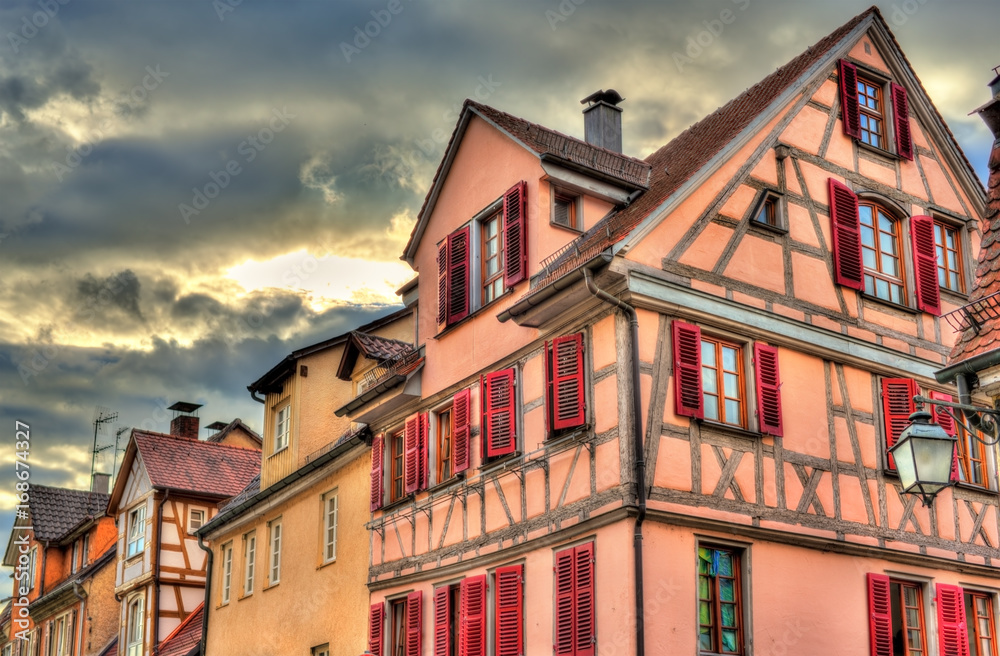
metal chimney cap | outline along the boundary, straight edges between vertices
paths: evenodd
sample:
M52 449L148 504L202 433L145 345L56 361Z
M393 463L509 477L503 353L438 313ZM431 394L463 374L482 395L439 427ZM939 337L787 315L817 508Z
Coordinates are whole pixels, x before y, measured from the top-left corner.
M624 99L615 89L608 89L607 91L603 90L599 90L586 97L580 101L582 105L588 103L596 104L600 102L604 102L614 106L623 101Z

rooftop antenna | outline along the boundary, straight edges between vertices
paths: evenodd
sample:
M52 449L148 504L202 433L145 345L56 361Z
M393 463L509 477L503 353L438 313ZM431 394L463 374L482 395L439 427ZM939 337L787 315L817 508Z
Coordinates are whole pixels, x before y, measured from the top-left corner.
M95 471L96 460L99 453L111 447L111 445L98 446L98 434L101 428L104 424L113 422L118 419L118 412L112 412L107 408L99 406L95 406L94 418L93 422L94 426L94 437L92 453L92 464L90 477L91 485L93 484L93 479Z
M120 426L116 431L115 437L114 454L114 458L112 466L112 479L117 481L118 465L118 457L120 436L131 429L127 426Z

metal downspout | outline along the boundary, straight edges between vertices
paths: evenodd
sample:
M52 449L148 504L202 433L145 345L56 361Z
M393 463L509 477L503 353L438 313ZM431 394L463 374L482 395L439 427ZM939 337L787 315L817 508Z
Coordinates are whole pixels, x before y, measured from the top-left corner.
M633 539L634 555L636 626L636 656L644 656L645 651L644 638L644 604L642 526L646 513L646 493L644 451L641 414L641 393L639 363L638 318L634 308L621 300L596 287L588 270L584 269L583 274L588 290L596 297L628 314L631 327L630 364L632 372L633 394L633 424L634 474L636 482L636 497L637 513Z
M199 645L199 652L200 656L205 656L206 651L208 624L211 593L212 569L214 555L212 549L204 544L202 535L196 532L199 548L206 552L205 602L204 603L202 625L202 633Z
M79 656L83 653L83 643L84 639L83 630L83 624L86 618L86 595L80 593L78 590L83 588L78 581L72 581L72 592L80 601L80 617L77 626L79 629L79 640L76 647L76 655Z

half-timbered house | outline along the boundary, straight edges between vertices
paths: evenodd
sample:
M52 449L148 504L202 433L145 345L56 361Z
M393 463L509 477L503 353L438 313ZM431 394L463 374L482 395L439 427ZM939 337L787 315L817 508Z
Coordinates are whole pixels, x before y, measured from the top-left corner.
M425 351L418 394L408 399L377 390L342 410L372 430L368 646L373 654L518 654L725 653L896 654L961 653L972 637L980 654L996 654L997 547L1000 542L995 451L960 469L960 481L925 508L902 491L888 451L908 421L915 394L950 397L956 390L935 380L955 338L939 316L966 303L985 205L984 190L876 7L844 25L643 160L621 154L622 97L609 89L586 98L584 141L467 100L403 256L418 272L417 344Z

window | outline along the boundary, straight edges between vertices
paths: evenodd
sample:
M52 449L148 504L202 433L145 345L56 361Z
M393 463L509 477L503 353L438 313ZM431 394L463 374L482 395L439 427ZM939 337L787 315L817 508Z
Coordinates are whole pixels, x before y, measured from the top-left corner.
M229 604L230 598L231 582L232 574L233 546L231 541L225 544L221 549L221 605Z
M454 473L453 440L453 408L448 408L438 412L436 416L436 470L439 481L445 481L451 478Z
M551 342L545 341L546 418L547 430L550 436L560 431L581 426L586 423L583 369L583 334L576 334L556 338Z
M75 613L68 613L61 616L57 617L51 625L52 631L48 651L51 656L68 656L73 652L73 648L75 629Z
M582 222L580 218L582 214L580 210L581 201L581 197L564 191L553 188L551 193L552 203L550 220L552 224L572 229L577 231L582 230Z
M405 431L399 431L389 435L390 485L390 502L394 502L404 497L404 485L405 449L404 447Z
M481 237L480 253L481 257L481 273L482 287L481 306L485 306L500 296L503 292L503 275L504 271L503 262L503 234L500 228L502 216L499 212L482 221L479 229Z
M741 554L733 549L710 546L698 546L698 583L699 651L717 654L744 654L744 641L741 570Z
M330 652L329 643L323 645L317 646L312 648L311 652L311 656L329 656Z
M784 231L785 227L781 201L781 195L777 192L770 190L765 190L760 194L758 202L752 207L750 216L754 224L775 228Z
M71 565L71 573L76 573L80 567L78 565L80 541L74 541L72 548Z
M255 532L244 535L244 595L249 595L253 593L254 589L256 546L256 537Z
M286 403L285 405L276 410L274 448L275 453L287 447L289 442L290 424L290 403Z
M273 520L269 525L270 560L269 569L269 585L277 584L280 580L281 552L282 528L280 520Z
M868 201L859 201L858 196L844 184L829 178L830 209L835 280L838 284L863 292L868 295L902 305L911 304L905 285L904 265L905 253L903 242L904 222L891 214L881 205ZM937 316L941 314L941 307L933 219L926 216L911 216L908 221L917 308Z
M434 632L433 637L434 643L433 650L434 656L459 656L459 638L461 624L460 609L460 585L455 584L441 586L435 589L433 599Z
M861 142L887 152L893 152L886 126L891 120L897 156L906 159L913 160L913 148L908 115L908 101L906 89L893 83L886 84L877 80L872 76L859 74L856 65L841 59L839 66L841 104L843 108L843 126L845 134ZM890 105L887 109L884 99L887 87L889 91Z
M29 558L27 570L27 582L29 591L35 587L36 566L38 549L37 546L31 549L29 553Z
M324 525L323 541L324 547L323 562L328 563L336 560L337 533L338 505L338 496L335 491L327 492L323 497L323 507Z
M997 656L996 632L993 605L993 596L982 592L966 590L964 594L964 604L970 656Z
M928 653L925 632L922 585L918 583L893 579L881 574L869 573L867 577L872 654L876 656L923 656ZM945 649L949 624L960 624L952 617L961 611L961 597L959 593L956 604L949 604L945 597L939 598L939 630L942 638L941 653L962 653ZM938 585L939 595L945 587L949 593L954 586ZM960 626L960 630L964 635L964 626ZM953 606L950 612L945 606Z
M496 646L495 653L499 656L519 656L524 653L523 606L523 565L498 567L494 574L494 583L495 597L494 601L495 623L494 642Z
M191 509L189 513L189 523L188 532L193 533L199 529L205 523L205 510L201 509Z
M947 224L935 221L934 226L934 233L939 286L960 293L964 293L964 286L961 250L961 240L958 228Z
M527 279L526 183L522 181L507 191L502 198L493 204L467 225L448 235L438 246L438 324L444 327L450 326L460 321L476 310L499 297L506 290Z
M88 563L89 557L89 534L85 534L82 539L81 558L81 567L85 567Z
M961 424L957 424L957 457L959 465L958 476L959 481L984 488L988 487L987 476L987 458L985 446L980 440L985 438L978 429L974 434L970 434Z
M560 656L581 656L593 654L596 628L595 609L594 542L563 550L555 553L555 655Z
M747 429L752 427L748 416L748 388L745 370L744 345L702 334L700 327L675 320L672 325L674 354L675 400L677 414ZM753 360L757 402L757 428L760 432L778 436L783 434L778 356L778 348L757 342L753 347Z
M397 656L406 656L421 654L422 592L418 591L410 594L403 598L393 600L389 602L389 622L390 630L388 655Z
M141 553L144 549L146 507L144 503L130 511L128 517L128 524L129 530L126 557L129 558Z
M127 651L127 656L141 656L143 652L144 630L144 612L143 597L138 597L128 605L127 618L128 621L126 637Z
M516 452L515 369L511 368L487 374L481 378L481 392L480 397L483 416L481 422L484 445L483 453L487 459Z

